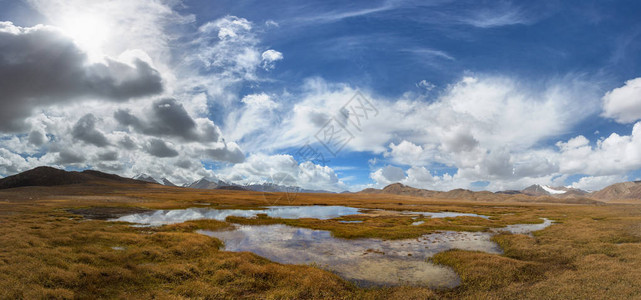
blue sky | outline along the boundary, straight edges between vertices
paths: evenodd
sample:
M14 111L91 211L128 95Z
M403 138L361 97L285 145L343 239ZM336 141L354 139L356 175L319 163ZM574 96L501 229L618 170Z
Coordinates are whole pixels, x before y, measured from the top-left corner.
M0 125L0 175L6 176L41 164L73 169L93 168L129 176L142 173L183 183L206 177L241 183L274 182L335 191L380 187L395 182L436 190L459 188L496 190L519 189L534 183L571 186L592 190L617 182L641 177L641 78L641 3L635 1L398 1L159 1L9 1L0 0L1 40L6 62L14 53L29 53L16 61L0 64L0 79L17 80L16 72L37 68L28 62L61 55L54 48L65 44L83 55L65 56L70 72L89 74L85 79L54 84L56 72L41 63L39 90L8 82L0 103L7 114L5 123ZM335 156L317 138L334 120L353 136ZM352 122L359 109L346 104L359 93L375 111L357 127ZM296 154L306 144L327 158L319 163ZM52 53L36 52L38 43Z

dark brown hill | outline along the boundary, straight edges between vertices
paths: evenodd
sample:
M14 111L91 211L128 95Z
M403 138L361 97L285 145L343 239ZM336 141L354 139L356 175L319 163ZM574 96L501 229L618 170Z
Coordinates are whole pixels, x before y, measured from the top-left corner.
M105 182L139 184L148 184L145 182L121 177L117 175L91 170L86 170L81 172L67 171L55 168L42 166L15 175L0 179L0 189L5 189L29 186L54 186L76 184L95 182Z

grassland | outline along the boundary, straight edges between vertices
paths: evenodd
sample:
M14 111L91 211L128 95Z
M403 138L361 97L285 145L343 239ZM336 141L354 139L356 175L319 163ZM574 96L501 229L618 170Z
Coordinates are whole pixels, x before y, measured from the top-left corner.
M0 298L183 298L236 299L240 298L303 299L382 299L469 298L473 299L544 298L606 299L641 298L641 204L583 205L488 202L418 198L402 196L342 194L336 195L300 194L294 200L283 195L230 191L189 190L156 186L112 185L97 184L61 187L12 189L0 192ZM126 224L86 219L69 209L100 212L104 206L119 210L183 208L206 204L212 207L253 207L261 205L347 205L355 207L418 211L456 211L489 215L491 219L469 218L423 219L427 222L420 226L411 226L411 217L395 215L348 216L343 220L363 220L363 223L340 223L335 220L230 219L239 223L281 223L310 228L329 230L336 236L346 238L373 237L391 239L415 237L434 230L483 230L508 224L540 222L541 216L553 219L559 223L531 236L502 234L493 237L506 253L499 255L456 250L439 253L431 259L437 263L450 266L461 276L462 285L452 290L431 290L420 287L403 287L361 289L331 273L312 266L283 265L266 260L250 253L232 253L219 250L222 242L193 232L197 229L220 229L230 226L230 222L196 221L155 228L134 228Z

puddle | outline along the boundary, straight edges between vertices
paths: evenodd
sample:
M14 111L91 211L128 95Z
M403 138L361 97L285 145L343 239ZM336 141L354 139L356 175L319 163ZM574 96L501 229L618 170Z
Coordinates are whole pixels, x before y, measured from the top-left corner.
M415 222L414 222L410 225L416 226L426 223L423 221L417 221Z
M543 223L535 224L521 224L507 225L506 227L493 229L493 231L498 232L509 232L515 234L531 234L531 232L541 230L553 224L554 221L546 218L541 218L545 221Z
M216 231L200 230L196 232L223 240L226 251L241 252L248 251L276 262L291 264L315 264L361 286L380 286L413 285L427 286L431 288L451 288L460 285L460 278L451 268L430 263L427 259L437 253L451 249L456 249L501 254L502 250L497 244L491 241L491 237L499 231L507 231L515 233L528 233L532 230L540 230L552 224L551 220L545 219L545 223L513 225L490 232L467 232L445 231L428 234L415 239L397 240L363 239L342 239L332 237L329 231L292 227L280 224L259 226L255 225L237 225L234 230Z
M432 212L410 211L404 211L400 214L409 215L420 215L432 218L439 218L460 217L464 216L473 217L481 217L479 218L489 219L489 216L482 215L471 213L446 212Z
M361 220L355 220L351 221L337 221L340 223L363 223L363 221Z
M270 206L263 209L224 209L194 208L171 210L159 210L154 212L134 214L120 217L110 221L121 221L151 226L156 226L179 223L192 220L209 219L224 221L227 216L234 216L250 218L256 217L259 214L265 214L270 217L275 218L293 219L304 218L330 219L348 215L359 214L359 209L345 206Z

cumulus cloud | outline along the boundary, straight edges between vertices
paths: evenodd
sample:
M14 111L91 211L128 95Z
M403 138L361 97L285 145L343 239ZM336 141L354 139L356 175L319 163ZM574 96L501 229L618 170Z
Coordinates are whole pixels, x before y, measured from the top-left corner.
M132 150L136 148L136 144L131 137L127 136L124 136L118 143L119 145L128 150Z
M244 161L245 157L239 147L234 143L225 143L224 147L218 148L207 149L204 151L205 155L205 158L218 161L222 161L232 163L239 163Z
M35 146L40 146L45 143L46 139L46 137L41 131L35 130L33 130L29 133L28 138L29 143Z
M143 61L123 62L108 58L102 63L88 63L86 54L69 38L53 27L40 25L29 28L18 27L9 22L0 22L0 90L4 91L0 97L0 131L13 131L26 129L24 119L29 116L34 108L65 102L74 101L82 97L95 97L115 101L122 101L133 98L162 92L162 80L158 72Z
M464 156L469 157L472 152L483 155L484 150L505 147L521 151L530 147L545 139L564 133L581 120L599 110L597 88L577 78L557 79L534 89L514 79L503 77L477 76L465 77L449 86L433 101L425 101L419 97L403 96L396 99L386 99L361 91L380 112L376 117L361 118L362 124L356 128L351 122L346 125L349 131L359 133L345 146L350 150L383 153L391 141L396 145L404 140L423 147L426 152L436 148L440 149L440 157L434 157L437 162L451 163ZM271 138L276 146L284 148L303 144L317 133L331 117L342 117L340 109L352 99L358 90L345 84L333 84L317 78L306 81L299 101L294 104L289 114L284 115L278 130L273 132ZM572 105L581 98L583 105Z
M19 172L23 171L30 167L29 163L21 156L18 154L8 150L0 147L0 174L7 175L12 175Z
M315 190L344 191L347 187L338 177L332 168L325 166L321 166L308 161L300 163L294 159L291 155L269 155L259 153L249 156L244 162L219 170L217 173L223 180L245 184L263 183L266 182L289 186L297 186L302 188Z
M370 177L375 181L372 187L380 188L393 183L400 183L414 187L419 188L435 190L449 190L458 187L465 186L471 182L461 177L454 177L448 174L444 174L441 176L435 176L426 168L422 166L413 166L405 170L401 168L389 165L382 168L380 168L370 173Z
M626 81L624 86L612 90L606 93L602 99L603 103L603 110L602 117L611 118L620 123L632 123L640 119L641 119L641 78L636 78Z
M200 120L200 124L191 117L181 104L174 99L169 98L154 101L150 108L144 111L145 119L137 117L125 110L119 109L114 113L114 117L122 126L129 126L136 131L147 135L156 136L168 136L179 137L186 141L190 141L209 142L218 141L220 134L219 130L211 121L204 119Z
M107 152L103 152L98 155L98 159L101 161L117 161L119 156L117 151L108 151Z
M78 120L76 124L72 127L72 136L77 139L89 144L92 144L99 147L104 147L110 144L107 139L102 132L98 131L95 127L96 121L96 117L92 114L87 114Z
M588 191L597 191L602 189L612 184L620 182L626 181L626 176L618 175L611 175L607 176L589 176L583 177L576 182L571 185L571 187Z
M598 140L594 146L590 144L589 140L583 136L578 136L567 141L557 143L560 153L560 171L564 173L573 174L573 173L602 176L609 175L616 175L625 172L641 168L641 122L637 122L634 126L630 135L619 135L615 133L604 139Z
M177 151L170 147L163 141L159 139L151 139L146 147L146 151L150 154L154 156L162 158L179 156L179 153Z
M283 55L281 52L271 49L265 51L261 54L262 60L262 67L267 70L275 68L274 67L274 62L278 61L283 59Z
M421 165L428 164L433 158L430 152L425 150L422 146L413 143L405 140L404 140L397 145L393 143L389 144L390 151L385 153L385 157L390 157L395 163L407 165Z
M377 170L370 175L371 178L380 185L387 185L393 183L402 181L406 176L404 170L398 167L389 165Z
M85 162L85 158L83 155L70 150L64 150L58 153L58 158L56 161L57 164L62 165L68 165L81 163Z

